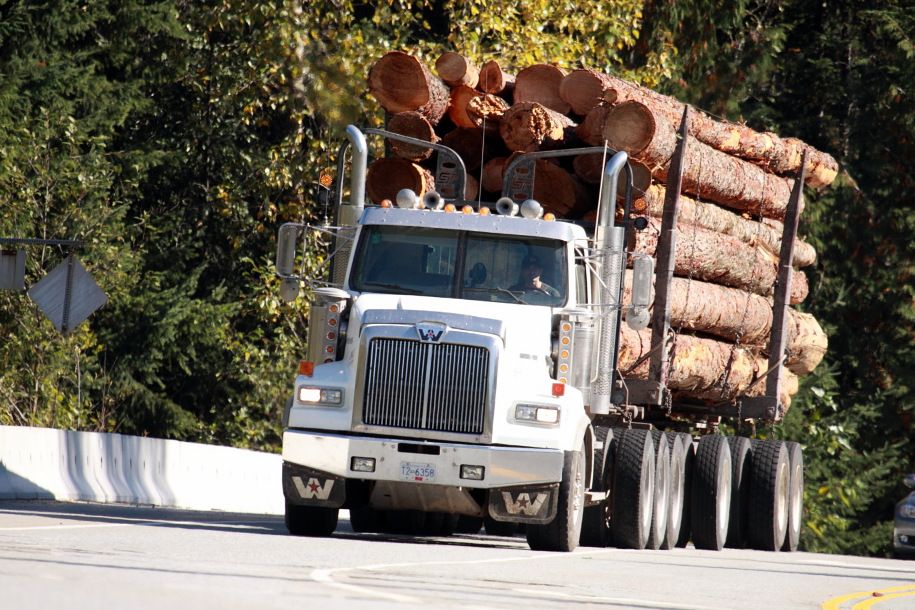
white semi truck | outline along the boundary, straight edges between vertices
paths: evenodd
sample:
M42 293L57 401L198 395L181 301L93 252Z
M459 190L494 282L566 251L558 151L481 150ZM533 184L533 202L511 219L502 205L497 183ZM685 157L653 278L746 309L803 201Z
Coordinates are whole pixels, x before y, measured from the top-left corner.
M665 386L665 346L653 349L650 379L625 379L615 367L623 308L627 324L664 336L670 331L666 292L675 244L661 242L657 261L625 253L626 232L641 228L627 217L632 178L625 152L607 155L597 223L591 228L547 216L532 196L536 158L595 151L591 149L521 155L506 168L504 195L494 206L462 201L464 166L453 150L384 131L350 126L339 152L336 187L325 194L335 217L313 226L300 223L283 224L278 235L277 268L284 300L295 300L303 282L311 299L308 343L284 417L282 477L288 530L294 535L327 536L336 531L339 509L347 509L356 532L390 531L420 535L448 535L465 526L478 530L484 518L490 530L521 523L531 549L571 551L578 545L669 548L692 541L698 548L719 549L728 544L775 550L797 548L802 513L803 459L798 444L721 435L717 424L723 419L773 421L780 417L777 358L768 396L725 405L677 404ZM366 205L365 184L368 150L366 134L437 149L436 193L399 192L394 202ZM303 247L331 231L328 276L305 278ZM617 184L622 184L627 200L625 221L616 223ZM627 258L633 267L630 303L621 303ZM665 215L673 217L678 201L669 199ZM348 203L344 201L346 167L349 171Z

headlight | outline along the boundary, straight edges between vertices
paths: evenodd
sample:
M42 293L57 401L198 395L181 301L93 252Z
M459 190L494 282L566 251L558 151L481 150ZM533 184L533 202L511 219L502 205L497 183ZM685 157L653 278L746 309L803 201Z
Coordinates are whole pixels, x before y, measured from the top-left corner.
M899 507L899 516L909 519L915 519L915 505L911 504L904 504Z
M555 425L559 423L560 415L560 411L558 406L531 405L525 404L517 404L515 410L515 419L520 422L526 422L550 425Z
M332 406L338 406L342 404L343 392L341 389L310 387L312 386L299 386L297 393L299 403Z

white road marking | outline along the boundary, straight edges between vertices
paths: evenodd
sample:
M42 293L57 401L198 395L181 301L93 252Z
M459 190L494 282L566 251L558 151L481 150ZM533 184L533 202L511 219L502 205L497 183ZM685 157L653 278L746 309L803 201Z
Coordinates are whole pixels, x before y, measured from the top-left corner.
M679 603L670 603L643 599L596 596L564 593L539 589L516 588L512 590L520 593L536 595L540 597L551 597L593 603L603 603L628 606L638 608L650 608L678 610L727 610L717 607L686 605Z
M99 523L97 524L83 524L61 525L33 526L9 527L0 527L0 531L25 531L48 530L84 529L93 528L116 527L125 527L135 524L129 523Z

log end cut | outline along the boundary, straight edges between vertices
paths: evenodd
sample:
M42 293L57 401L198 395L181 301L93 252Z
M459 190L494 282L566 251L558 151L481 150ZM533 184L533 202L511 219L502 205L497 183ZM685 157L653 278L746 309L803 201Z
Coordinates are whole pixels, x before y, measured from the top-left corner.
M514 93L514 102L535 102L564 115L571 111L571 106L560 97L559 88L566 73L560 68L550 64L535 64L521 71L516 78Z
M434 189L434 181L432 175L425 169L405 159L393 158L382 158L374 161L369 167L366 180L366 191L369 198L375 205L386 199L392 201L396 200L396 195L401 189L408 188L413 190L421 199L425 193Z
M571 72L562 79L559 90L560 97L571 107L572 112L581 116L585 116L595 107L605 101L604 96L610 86L605 75L592 69L579 69Z
M461 54L449 51L442 54L435 63L436 71L445 83L452 86L464 85L470 87L476 87L478 82L479 72L475 65L468 59Z
M433 124L437 124L447 109L450 99L448 87L437 77L431 74L417 58L403 52L393 51L382 56L370 69L368 79L369 91L388 112L395 113L416 110L421 112Z
M638 102L625 102L612 108L605 117L602 133L603 139L607 141L611 148L625 151L632 156L636 156L647 148L652 142L656 129L656 123L653 113L644 105Z
M402 135L434 143L439 140L432 126L423 115L415 111L409 111L393 115L388 121L387 130ZM423 161L431 156L433 149L400 142L396 140L390 140L391 153L395 156L413 161Z

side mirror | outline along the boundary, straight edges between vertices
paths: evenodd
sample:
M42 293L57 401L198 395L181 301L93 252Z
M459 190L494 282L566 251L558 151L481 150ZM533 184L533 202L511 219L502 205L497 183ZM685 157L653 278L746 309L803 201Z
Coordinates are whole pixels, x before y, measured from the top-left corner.
M294 271L296 250L296 244L302 229L301 225L293 223L286 223L281 226L278 233L277 242L276 264L277 274L281 277L286 277L294 275Z
M907 487L911 489L915 489L915 473L911 473L906 475L904 479L904 483Z

